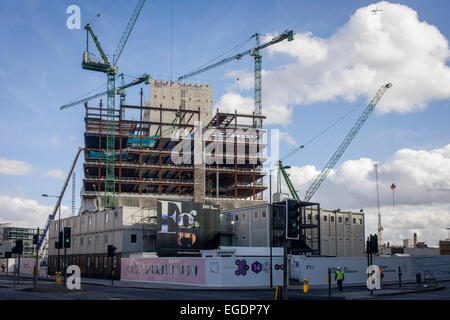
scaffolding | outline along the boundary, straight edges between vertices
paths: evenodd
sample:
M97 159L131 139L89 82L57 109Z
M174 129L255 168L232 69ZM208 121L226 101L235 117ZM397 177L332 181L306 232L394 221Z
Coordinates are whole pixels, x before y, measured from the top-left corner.
M202 107L186 109L183 105L176 108L168 107L143 105L141 97L141 105L129 105L123 104L115 111L113 124L114 132L115 189L117 194L158 196L165 195L183 198L194 198L196 202L200 193L200 202L206 198L254 200L263 200L264 183L263 178L267 174L263 171L264 149L268 146L264 141L265 130L255 126L264 120L265 116L217 112L206 125L201 124L205 119ZM85 137L83 198L98 198L105 189L105 180L107 163L106 140L108 125L107 111L100 100L99 106L92 107L85 103ZM195 164L197 150L195 140L200 131L204 133L201 146L203 162L199 165ZM178 163L173 161L174 152L185 161Z

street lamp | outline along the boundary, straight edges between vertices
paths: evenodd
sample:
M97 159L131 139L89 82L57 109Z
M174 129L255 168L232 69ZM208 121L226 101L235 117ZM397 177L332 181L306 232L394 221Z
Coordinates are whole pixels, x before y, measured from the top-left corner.
M272 248L273 244L273 217L272 198L272 194L271 185L272 187L271 178L272 174L271 173L272 171L279 170L279 168L274 168L276 169L269 169L269 199L270 211L269 209L270 214L269 221L270 225L269 227L270 233L269 237L270 245L269 243L270 253L270 288L273 288L273 252ZM290 166L283 166L284 169L289 169L292 167ZM278 181L277 181L277 183L282 183ZM277 177L280 178L280 175Z
M59 235L61 231L61 221L60 217L61 213L61 196L56 196L45 194L40 195L43 197L48 197L57 198L59 199L59 203L58 222L58 241L59 239ZM57 255L57 262L58 270L56 271L60 271L60 246L58 246Z
M230 223L232 226L232 230L231 241L231 245L235 244L234 243L234 237L235 239L234 235L235 231L234 230L235 220L234 222L233 217L230 218L232 219Z

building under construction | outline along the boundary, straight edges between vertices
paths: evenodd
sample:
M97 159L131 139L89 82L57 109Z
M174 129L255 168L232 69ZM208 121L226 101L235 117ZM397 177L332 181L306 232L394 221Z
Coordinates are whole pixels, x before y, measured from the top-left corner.
M176 199L219 204L224 209L236 208L263 203L264 179L263 163L266 144L265 130L255 124L259 121L261 124L265 116L250 114L212 112L212 87L208 85L200 85L150 80L150 101L143 101L142 88L140 105L129 105L121 103L120 108L115 111L113 124L108 128L114 128L115 154L114 170L115 174L115 207L127 206L145 208L155 208L157 199ZM85 118L84 183L82 193L82 211L97 211L105 208L106 151L108 123L107 109L100 100L99 106L89 106L85 103Z

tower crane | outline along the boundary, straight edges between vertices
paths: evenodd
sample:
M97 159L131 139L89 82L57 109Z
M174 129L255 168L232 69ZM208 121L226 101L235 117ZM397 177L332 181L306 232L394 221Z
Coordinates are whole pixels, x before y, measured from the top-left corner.
M115 82L118 71L117 63L126 44L139 15L146 0L139 0L132 14L116 48L113 55L112 61L110 61L103 50L97 37L94 33L90 24L86 24L84 28L86 31L86 50L83 54L82 65L82 69L105 73L107 76L107 126L106 133L107 137L106 150L106 165L105 188L105 208L114 208L115 186L115 176L114 172L115 162L114 156L115 152L115 133L116 129L115 120L115 99L116 89ZM91 37L101 57L99 61L92 57L92 53L89 52L89 36ZM60 107L64 109L75 103ZM149 81L147 77L144 81ZM119 88L124 89L123 85ZM121 99L124 97L122 92ZM85 99L80 101L87 101Z
M224 59L215 63L202 68L179 77L176 81L180 81L212 69L234 60L241 60L243 56L249 55L254 57L254 111L255 115L262 115L262 57L260 53L260 50L287 39L290 41L294 40L295 34L295 30L285 30L282 34L263 44L260 44L259 35L256 33L250 37L256 39L256 47ZM261 128L262 124L261 119L257 119L255 124L257 128Z
M343 141L311 185L307 190L303 201L308 202L312 197L340 158L354 138L359 131L382 97L387 89L391 87L392 83L387 83L381 87L364 110L356 122ZM284 178L293 197L294 198L300 201L300 199L290 180L288 175L283 167L281 159L278 163L279 169ZM299 146L296 151L301 149L305 146ZM296 152L292 152L288 155L291 156Z

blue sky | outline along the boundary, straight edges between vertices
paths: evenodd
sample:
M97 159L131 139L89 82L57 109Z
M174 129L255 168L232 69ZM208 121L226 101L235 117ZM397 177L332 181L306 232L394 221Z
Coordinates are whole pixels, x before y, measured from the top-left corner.
M4 1L0 2L0 35L3 44L0 53L0 144L0 159L24 161L18 166L31 165L31 169L20 175L0 174L0 194L7 202L13 198L33 201L45 210L53 205L55 199L42 199L41 194L59 194L64 179L43 177L46 172L57 169L67 172L78 146L83 145L84 109L81 105L62 112L59 107L106 83L105 75L80 69L82 53L85 49L86 34L83 25L90 22L104 49L111 57L135 5L135 1L113 1L97 20L96 14L110 4L112 0L86 1ZM309 40L332 46L331 38L341 30L354 30L348 22L358 9L377 3L373 1L189 1L173 0L173 29L171 29L171 1L148 1L145 5L118 64L121 71L134 77L148 72L155 78L173 79L201 65L245 40L254 33L273 34L290 28ZM444 148L450 141L449 118L449 87L442 85L436 92L419 96L423 100L419 111L410 100L402 110L396 109L395 101L401 101L399 96L387 102L385 112L374 112L339 162L338 167L347 160L370 159L375 162L386 163L400 150L405 148L427 152ZM300 170L309 164L320 170L330 157L362 111L367 101L383 83L376 81L365 83L364 74L360 90L355 84L344 87L345 93L304 101L298 100L295 86L290 88L292 97L284 103L289 113L289 121L269 124L268 129L279 128L300 145L332 123L353 107L361 105L355 112L286 162ZM233 92L241 97L252 98L252 89L244 84L239 92L234 89L236 75L245 80L253 71L253 59L247 57L238 62L233 62L200 75L197 79L211 83L214 89L214 101L225 103L224 95ZM419 21L435 27L445 40L450 38L449 1L396 1L417 12ZM270 73L262 90L267 96L268 117L276 95L268 85L277 79L290 80L283 77L281 68L302 65L305 61L296 62L296 56L274 48L263 52L263 68ZM66 8L74 3L81 8L81 30L66 29ZM372 203L340 202L333 198L320 200L324 206L354 209L362 206L374 208ZM18 206L0 212L0 221L26 223L11 214ZM449 194L431 203L421 202L419 206L436 205L447 213ZM385 204L389 204L390 191L388 187L395 175L390 176L386 174L381 187L386 189ZM311 179L294 173L302 195ZM127 102L137 103L139 87L128 90ZM82 175L81 162L77 167L77 209ZM285 139L281 143L281 156L290 151L294 146ZM407 92L408 88L394 82L392 97L402 89ZM64 206L70 206L70 186L63 201ZM35 221L45 222L45 214L36 212ZM309 75L301 84L315 82ZM409 198L405 195L403 205L410 206ZM409 89L413 97L417 88L412 85ZM405 231L404 238L415 228L411 227ZM389 14L387 6L379 15ZM145 99L149 97L149 90L145 87ZM290 77L302 76L300 70ZM448 55L443 66L448 68ZM439 174L431 169L430 176ZM424 86L430 83L424 78ZM252 41L243 49L250 48ZM171 74L171 52L173 57Z

